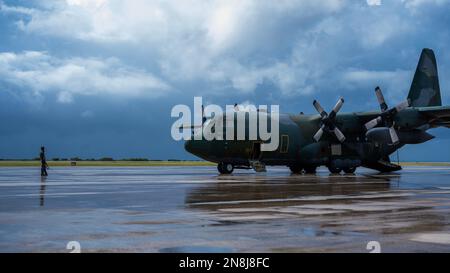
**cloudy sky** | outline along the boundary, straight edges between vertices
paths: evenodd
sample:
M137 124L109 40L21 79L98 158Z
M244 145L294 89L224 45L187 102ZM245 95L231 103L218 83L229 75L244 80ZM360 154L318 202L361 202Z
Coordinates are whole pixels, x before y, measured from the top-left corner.
M340 95L346 99L343 111L361 111L378 109L373 90L376 85L380 85L389 104L393 105L406 98L421 49L425 47L433 48L437 56L444 104L450 104L450 29L450 0L325 0L317 1L295 0L268 1L262 0L182 0L177 1L119 0L49 0L24 1L0 0L0 158L28 158L36 156L40 145L47 145L49 157L144 157L158 159L178 158L185 159L193 158L183 150L183 145L170 139L170 128L174 119L170 117L170 109L178 103L193 105L193 96L202 95L205 102L222 105L235 103L279 104L281 112L299 113L316 113L311 103L315 98L330 109ZM439 138L425 144L403 148L400 153L401 160L421 160L450 161L450 133L442 128L430 131Z

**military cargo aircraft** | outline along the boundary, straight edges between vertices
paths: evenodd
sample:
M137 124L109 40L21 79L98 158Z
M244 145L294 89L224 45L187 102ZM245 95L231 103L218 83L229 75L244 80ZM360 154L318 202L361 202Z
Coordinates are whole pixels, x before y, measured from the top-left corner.
M389 108L379 87L374 90L379 103L380 111L370 112L338 113L345 101L341 98L329 113L325 111L318 101L314 101L313 105L319 114L314 115L294 114L279 114L279 145L277 150L268 152L261 150L261 140L189 140L185 142L185 149L189 152L208 161L218 163L218 171L222 174L231 174L235 168L265 171L265 165L281 165L289 167L292 173L315 173L317 167L326 165L332 174L346 173L351 174L360 166L383 172L399 171L401 166L391 163L389 156L406 144L420 144L435 138L426 131L431 128L442 127L450 128L450 106L442 106L437 67L434 52L430 49L423 49L408 95L407 100L393 107Z

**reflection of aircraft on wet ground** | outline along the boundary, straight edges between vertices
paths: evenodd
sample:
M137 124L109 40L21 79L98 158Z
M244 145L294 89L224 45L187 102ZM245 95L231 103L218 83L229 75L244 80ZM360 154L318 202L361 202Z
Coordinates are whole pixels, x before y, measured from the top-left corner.
M304 203L315 202L325 202L334 200L338 200L340 195L344 200L348 198L375 193L389 192L396 185L392 183L400 179L400 175L382 176L363 175L337 176L319 176L311 175L303 176L299 181L299 176L263 176L249 177L233 176L217 177L217 183L210 183L191 190L186 197L186 203L191 207L195 208L215 210L220 208L237 207L241 208L252 207L262 208L272 206L291 206Z
M422 251L448 251L448 243L441 244L448 236L449 211L448 190L439 189L441 176L448 176L448 169L443 171L431 169L427 172L408 168L400 174L373 174L364 170L356 175L327 175L320 169L318 175L287 176L280 168L274 168L266 175L253 175L215 176L216 183L208 179L208 183L199 183L187 191L185 202L187 208L206 217L209 226L219 227L220 234L224 234L231 229L233 238L241 238L245 243L240 242L237 246L252 247L288 252L332 252L361 251L361 241L368 242L374 239L380 242L387 252ZM425 178L429 179L426 187L417 182Z
M417 144L425 142L435 137L426 132L429 128L444 127L450 128L450 106L442 106L435 55L431 49L423 49L407 99L395 107L389 108L385 101L380 88L376 88L375 92L380 105L381 111L377 112L363 112L338 114L345 100L340 99L331 112L327 113L317 101L312 102L319 115L279 115L279 147L274 151L261 151L262 140L188 140L185 144L185 150L206 160L218 163L218 171L225 174L231 173L234 168L254 169L258 171L265 171L265 165L281 165L288 166L293 173L315 173L317 166L326 165L331 173L354 173L357 167L361 166L384 172L399 171L401 167L390 162L389 155L407 144ZM250 115L246 112L246 123ZM204 127L211 120L206 120ZM224 116L218 116L214 118L220 119Z

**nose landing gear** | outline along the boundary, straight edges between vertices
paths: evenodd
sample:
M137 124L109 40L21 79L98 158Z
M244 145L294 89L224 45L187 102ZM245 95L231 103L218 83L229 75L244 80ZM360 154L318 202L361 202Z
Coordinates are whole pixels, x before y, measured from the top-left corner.
M234 168L234 166L230 163L220 162L217 167L218 171L222 174L231 174L233 172Z

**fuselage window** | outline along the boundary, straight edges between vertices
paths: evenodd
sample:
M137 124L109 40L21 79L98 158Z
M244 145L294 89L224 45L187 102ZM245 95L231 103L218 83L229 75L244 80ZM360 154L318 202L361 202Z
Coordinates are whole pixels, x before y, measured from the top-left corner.
M288 152L289 142L289 136L287 135L282 135L281 140L281 147L280 152L282 153L286 153Z

